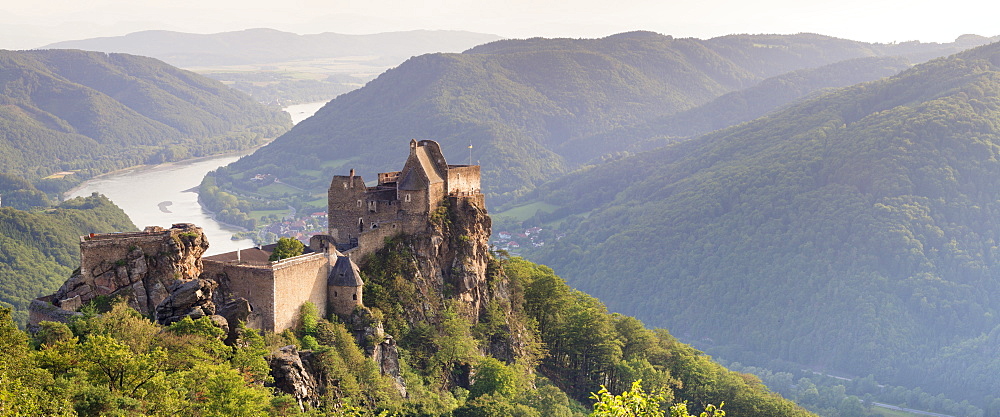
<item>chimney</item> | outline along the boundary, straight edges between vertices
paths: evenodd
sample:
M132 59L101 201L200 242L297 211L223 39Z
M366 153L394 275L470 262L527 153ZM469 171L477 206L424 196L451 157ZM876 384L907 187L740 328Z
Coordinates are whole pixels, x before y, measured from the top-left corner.
M354 184L355 170L352 168L350 171L350 187L353 188L354 188Z

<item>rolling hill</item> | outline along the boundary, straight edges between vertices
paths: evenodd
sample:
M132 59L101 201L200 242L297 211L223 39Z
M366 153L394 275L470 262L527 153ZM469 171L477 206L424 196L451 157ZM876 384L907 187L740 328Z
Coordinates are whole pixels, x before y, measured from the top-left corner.
M173 67L154 59L129 55L69 50L0 51L0 168L0 172L10 173L34 181L60 171L76 172L75 179L139 164L160 162L249 148L283 132L290 126L289 116L278 109L267 108L216 81Z
M426 53L460 51L476 45L501 39L496 35L459 31L437 31L421 30L360 35L326 33L302 35L265 28L210 34L198 34L158 30L142 31L120 36L58 42L44 46L39 49L74 49L126 53L154 57L179 67L270 63L295 60L338 57L377 56L384 60L402 60L412 56Z
M432 54L416 57L386 72L362 88L332 100L315 115L263 149L220 172L218 185L236 194L251 195L257 191L250 179L260 173L277 175L283 182L321 194L332 174L354 168L367 178L402 156L385 152L387 145L411 138L433 138L441 143L447 155L463 155L456 162L468 162L468 145L474 146L471 160L483 164L485 190L494 205L522 194L541 183L603 155L623 150L648 137L600 134L688 110L728 93L752 87L762 80L797 70L816 67L861 57L900 55L912 60L928 54L943 54L960 49L960 43L899 45L870 44L816 35L735 35L707 40L679 39L648 32L630 32L599 39L536 39L495 41L458 54ZM885 75L881 70L866 74L872 79Z
M79 237L91 233L103 233L133 231L137 229L123 211L103 196L94 195L86 198L81 197L63 202L57 206L43 210L19 210L9 206L0 207L0 307L13 307L14 321L20 325L26 322L28 305L32 299L52 292L59 287L79 264ZM30 185L25 184L24 191L32 191Z
M1000 44L992 44L916 66L888 79L865 83L814 97L759 119L681 143L581 170L539 187L530 199L557 206L566 236L532 257L567 276L571 285L604 299L612 310L634 315L725 356L760 363L776 360L858 376L873 374L881 380L978 402L1000 390L998 344L1000 336L1000 261L998 257L1000 192Z

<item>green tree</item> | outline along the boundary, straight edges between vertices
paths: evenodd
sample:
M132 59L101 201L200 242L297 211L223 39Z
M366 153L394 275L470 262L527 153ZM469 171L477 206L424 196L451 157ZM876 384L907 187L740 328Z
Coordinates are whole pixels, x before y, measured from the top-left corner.
M304 252L304 244L296 239L283 237L278 240L274 250L270 256L268 261L276 261L300 255Z
M596 401L591 417L666 417L663 406L668 400L667 396L659 392L646 393L642 388L641 381L634 381L630 391L626 391L619 395L612 394L604 387L596 394L592 394L592 398ZM688 414L687 403L683 402L669 407L670 417L695 417ZM725 412L721 409L724 403L717 407L709 404L698 417L725 417Z
M486 394L494 394L508 399L512 399L518 391L518 379L516 371L512 369L497 359L490 357L484 357L479 360L475 368L475 379L469 390L470 392L470 399L474 399Z

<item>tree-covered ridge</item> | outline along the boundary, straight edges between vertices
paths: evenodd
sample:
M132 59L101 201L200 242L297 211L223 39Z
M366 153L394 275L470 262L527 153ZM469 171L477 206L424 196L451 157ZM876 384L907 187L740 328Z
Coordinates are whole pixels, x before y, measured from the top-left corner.
M69 50L0 51L0 166L3 172L12 173L34 181L60 171L76 171L76 176L87 176L135 165L160 162L249 148L283 132L291 125L288 116L279 110L263 107L245 95L210 79L172 67L154 59L129 55Z
M96 195L68 200L52 208L25 211L6 206L6 194L4 194L5 207L0 207L0 306L13 307L15 320L19 323L26 322L28 305L32 299L53 292L70 276L72 271L79 266L79 248L80 236L95 233L134 231L136 227L122 211L104 196Z
M358 340L343 323L316 316L315 306L302 306L299 326L278 335L241 329L239 339L229 345L223 343L225 333L206 318L182 320L165 327L152 323L122 303L113 304L99 315L96 304L82 307L83 315L67 325L43 321L38 332L30 337L15 327L7 309L0 309L0 411L14 415L139 415L143 416L198 415L266 416L271 415L344 416L572 417L586 415L592 392L604 392L602 405L592 416L603 416L620 401L609 397L627 391L636 396L639 382L657 398L642 405L645 410L665 412L672 403L683 403L695 413L721 403L730 415L811 417L810 413L768 391L756 377L727 371L707 356L677 341L664 330L648 330L636 319L608 312L598 300L569 288L551 269L516 258L494 258L494 274L505 274L511 282L508 317L494 316L477 324L453 310L444 311L440 321L421 322L407 331L400 346L401 369L408 393L404 398L363 350L372 340ZM277 378L264 356L284 356L290 343L310 352L309 366L329 388L302 413L296 400L272 387ZM491 333L520 327L542 343L533 355L506 362L489 355ZM371 273L402 274L390 259ZM460 378L473 370L471 381ZM433 348L426 356L423 345ZM381 315L372 307L370 315Z
M325 190L330 176L352 167L367 178L388 168L388 162L401 156L385 152L386 144L407 138L433 138L441 143L452 163L469 163L469 144L473 145L472 162L484 166L483 189L495 203L508 200L555 176L605 154L620 151L649 136L602 134L695 107L727 93L747 88L768 77L854 58L911 54L888 45L869 44L815 35L738 35L707 40L679 39L647 32L631 32L598 39L547 39L505 40L482 45L460 54L432 54L415 57L387 72L360 89L341 96L264 149L232 165L216 182L224 191L251 196L256 190L251 179L258 174L271 174L314 193ZM955 50L955 45L922 44L917 50L942 54Z
M666 327L690 340L697 340L734 359L761 363L773 358L858 375L872 374L893 385L917 386L983 405L1000 389L995 373L1000 285L997 262L1000 162L1000 43L922 64L889 79L859 85L823 95L755 121L672 146L580 171L540 188L536 198L567 209L566 238L544 248L538 259L573 276L573 285L605 299L611 308ZM612 277L629 277L627 285Z

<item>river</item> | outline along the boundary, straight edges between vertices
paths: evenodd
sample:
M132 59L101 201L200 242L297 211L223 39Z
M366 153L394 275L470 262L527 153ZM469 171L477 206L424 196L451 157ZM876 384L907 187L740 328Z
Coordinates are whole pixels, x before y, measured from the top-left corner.
M89 195L95 192L105 195L117 204L139 228L152 225L168 227L174 223L193 223L203 229L207 236L210 246L206 254L211 255L254 246L249 239L231 240L232 234L242 229L218 222L198 203L196 189L206 173L235 161L251 151L239 153L158 165L133 168L97 177L83 183L66 194L66 198ZM283 109L291 115L293 123L297 123L310 116L327 102L318 102L290 106Z

